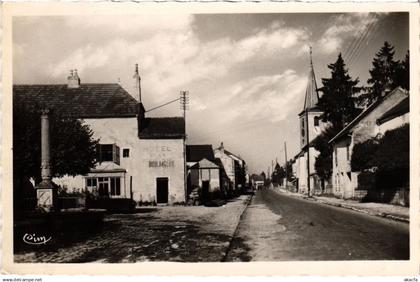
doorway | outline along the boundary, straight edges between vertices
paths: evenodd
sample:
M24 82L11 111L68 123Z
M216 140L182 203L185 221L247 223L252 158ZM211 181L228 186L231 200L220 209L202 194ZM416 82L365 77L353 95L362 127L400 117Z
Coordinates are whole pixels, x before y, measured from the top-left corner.
M156 178L156 186L157 204L164 204L168 203L168 178L163 178Z

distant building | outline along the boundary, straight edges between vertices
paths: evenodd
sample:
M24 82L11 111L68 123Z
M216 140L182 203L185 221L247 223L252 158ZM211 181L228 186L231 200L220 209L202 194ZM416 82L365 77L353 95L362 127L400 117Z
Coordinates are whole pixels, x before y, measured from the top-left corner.
M388 130L394 129L409 122L409 93L405 90L398 87L379 100L373 103L369 106L333 138L329 142L333 147L332 165L333 169L332 177L333 191L334 195L344 198L361 198L365 196L368 191L358 189L358 172L351 171L351 157L354 145L363 142L380 134L384 134Z
M133 87L130 94L117 83L82 83L76 71L70 73L67 84L35 85L13 85L13 103L25 103L29 105L38 105L52 109L64 116L80 119L93 130L93 138L100 139L100 144L97 149L97 165L86 175L80 175L75 177L67 176L53 180L54 182L64 187L86 190L99 197L116 198L131 198L137 202L171 204L186 201L185 164L185 121L182 117L154 118L145 117L145 109L141 100L141 90L140 77L136 65Z
M310 71L305 96L304 106L302 112L299 113L300 139L301 151L295 156L296 162L296 184L299 193L308 193L308 174L309 172L310 186L311 194L321 189L321 184L319 178L316 174L315 167L315 160L319 153L314 147L313 141L317 136L321 134L325 126L320 117L323 112L318 108L319 97L313 65L311 57Z
M205 199L219 197L223 196L222 186L223 180L221 179L223 176L220 172L221 168L215 159L212 146L210 145L187 145L186 149L187 155L187 164L188 170L187 174L188 192L189 195L194 188L200 188L202 195Z
M246 179L246 162L240 157L230 152L224 148L223 141L220 146L214 150L215 157L220 159L222 163L226 173L230 181L229 190L230 193L239 193L241 189L243 189L245 185Z

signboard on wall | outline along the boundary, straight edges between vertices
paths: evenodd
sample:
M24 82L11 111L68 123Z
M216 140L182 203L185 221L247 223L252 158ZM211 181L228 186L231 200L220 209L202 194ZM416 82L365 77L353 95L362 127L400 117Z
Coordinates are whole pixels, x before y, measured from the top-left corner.
M165 168L170 167L174 167L174 160L167 159L169 160L149 160L149 167L153 168L157 168L161 167Z

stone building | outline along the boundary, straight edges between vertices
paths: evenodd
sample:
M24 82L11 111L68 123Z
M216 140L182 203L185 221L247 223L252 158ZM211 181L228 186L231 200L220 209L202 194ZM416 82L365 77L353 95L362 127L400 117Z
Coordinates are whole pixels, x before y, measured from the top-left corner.
M296 164L296 182L298 193L308 193L308 177L310 182L309 187L312 194L317 191L321 191L321 184L315 170L315 160L319 153L314 147L313 140L319 135L320 135L325 127L325 125L320 118L323 112L318 107L319 96L316 81L314 69L311 56L310 63L310 68L305 96L303 111L299 113L300 139L301 151L295 156Z
M141 100L141 81L137 66L136 65L133 87L129 93L117 83L82 83L76 71L72 71L66 84L34 85L14 85L13 89L14 103L37 104L51 109L65 116L79 119L93 131L93 138L101 140L97 150L97 165L86 175L81 175L74 177L68 176L52 179L56 184L72 189L86 190L100 197L117 198L131 198L137 202L162 203L172 204L186 201L185 164L185 123L183 118L179 117L151 118L145 116L145 109Z
M333 170L332 177L333 195L344 198L361 198L365 196L367 192L366 190L358 189L358 176L359 172L351 171L351 155L355 144L361 143L380 134L386 133L385 131L393 129L409 122L409 95L408 91L398 87L368 107L328 142L333 146L332 166Z

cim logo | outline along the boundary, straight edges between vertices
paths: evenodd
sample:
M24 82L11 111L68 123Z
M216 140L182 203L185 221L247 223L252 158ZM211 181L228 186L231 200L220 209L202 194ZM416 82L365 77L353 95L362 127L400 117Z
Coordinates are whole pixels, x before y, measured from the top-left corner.
M47 238L44 236L36 236L35 234L31 234L25 233L23 237L23 241L28 244L34 245L38 245L45 244L51 240L51 237Z

